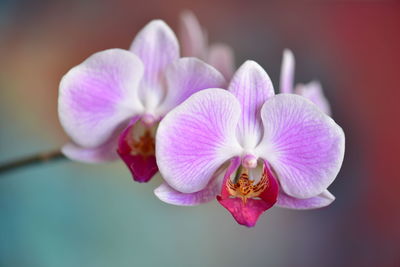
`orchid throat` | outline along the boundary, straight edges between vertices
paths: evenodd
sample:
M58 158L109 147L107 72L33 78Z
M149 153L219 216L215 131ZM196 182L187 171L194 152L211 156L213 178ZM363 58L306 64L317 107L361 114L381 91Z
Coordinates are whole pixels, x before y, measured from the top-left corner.
M267 162L262 160L254 166L254 164L250 164L254 167L250 169L245 156L242 165L237 158L231 160L231 164L228 168L225 175L220 195L217 196L217 199L221 205L229 211L238 223L250 227L254 226L262 213L270 208L276 203L278 194L278 185L277 181L273 175Z
M241 199L244 206L246 203L248 198L259 198L262 193L269 187L269 182L268 175L264 170L260 179L257 183L249 178L249 170L244 167L239 167L236 175L234 181L227 179L226 186L229 193L231 197L237 197Z

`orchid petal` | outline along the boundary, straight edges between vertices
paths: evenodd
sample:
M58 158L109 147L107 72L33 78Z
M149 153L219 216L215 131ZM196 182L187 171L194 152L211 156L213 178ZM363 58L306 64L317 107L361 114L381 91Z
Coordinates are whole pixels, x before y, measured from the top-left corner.
M268 75L260 65L253 61L246 61L235 73L229 86L228 90L237 97L241 105L242 116L238 126L238 134L240 142L245 148L250 147L252 148L256 146L260 140L262 135L262 128L259 111L264 102L274 95L274 91L272 83Z
M264 126L264 135L263 140L257 148L258 155L268 161L274 170L284 192L293 197L300 198L309 198L320 194L333 182L339 171L343 160L344 152L344 143L345 139L343 131L334 121L308 100L300 96L292 94L281 94L267 101L262 108L261 113Z
M77 145L88 148L94 148L106 142L111 136L114 131L129 118L142 109L142 105L139 101L137 91L139 82L143 75L143 64L135 55L128 51L120 49L111 49L96 53L77 66L71 69L61 80L59 92L59 104L58 109L60 121L66 132L73 140Z
M224 44L213 44L215 45L211 45L209 49L208 60L207 62L213 66L221 72L227 80L231 79L232 76L234 72L235 67L234 60L234 53L232 49L228 46Z
M181 43L182 52L182 56L187 57L197 57L201 59L204 59L206 55L207 39L201 26L198 20L193 12L187 10L182 13L180 17L180 28L179 35Z
M163 73L167 66L175 60L179 58L179 45L176 37L174 33L166 23L161 20L153 20L144 27L136 36L130 48L130 50L142 60L145 68L144 76L145 90L163 90L160 86Z
M328 101L324 95L323 90L321 84L317 81L312 81L312 82L305 84L301 84L297 85L295 89L295 93L304 97L308 99L318 106L322 111L329 115L331 114L331 111L330 106Z
M215 68L196 58L181 58L169 66L166 72L166 76L168 91L165 99L159 108L161 115L165 115L168 111L182 102L194 93L203 89L225 87L226 82L223 76Z
M73 143L68 143L62 147L61 152L67 157L72 160L88 163L101 163L105 162L112 161L118 158L116 151L117 144L114 139L114 142L105 144L95 148L84 148L77 145Z
M235 129L239 119L240 113L240 106L236 98L231 94L225 90L219 89L206 89L194 94L184 102L173 110L160 122L156 137L156 156L159 169L164 179L170 186L179 191L185 193L192 193L204 189L217 169L226 161L233 156L241 151L235 135Z
M292 197L282 192L279 193L278 198L276 205L280 207L294 209L312 209L321 208L330 205L335 199L335 198L327 189L320 194L314 197L303 199Z
M63 154L67 157L72 160L88 163L100 163L112 161L118 159L118 155L117 151L118 145L118 140L121 133L124 129L126 125L121 125L123 126L117 128L108 140L103 144L97 147L93 148L86 148L70 142L63 146L61 150ZM134 116L129 123L135 122L140 116Z
M184 206L193 206L208 202L215 199L217 195L221 190L222 181L224 176L223 175L223 168L219 168L221 169L215 173L205 188L197 192L191 193L183 193L178 191L174 189L165 182L158 187L154 191L155 195L161 200L167 203L175 205Z
M280 93L293 93L294 70L295 66L295 61L294 56L291 50L287 49L285 49L283 55L282 66L281 66L280 87Z
M162 183L159 187L155 189L154 194L161 200L169 204L183 206L193 206L208 202L214 199L218 193L220 189L218 185L214 184L207 186L203 189L197 192L191 193L183 193L176 190L171 187L166 183Z

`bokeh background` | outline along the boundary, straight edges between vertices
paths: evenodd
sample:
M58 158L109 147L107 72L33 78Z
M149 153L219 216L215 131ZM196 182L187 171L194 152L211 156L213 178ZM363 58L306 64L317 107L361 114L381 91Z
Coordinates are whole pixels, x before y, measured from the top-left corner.
M195 2L179 0L159 1L91 0L47 1L25 0L0 0L0 162L57 148L68 140L58 121L56 109L58 85L61 76L94 52L115 47L128 48L136 32L152 19L161 18L176 30L180 12L186 9L194 11L208 32L210 40L228 43L235 49L237 66L247 59L254 59L267 69L277 89L283 48L292 48L296 57L296 81L301 83L319 78L332 105L334 119L343 127L346 134L346 153L342 170L330 190L338 198L330 207L312 211L296 211L273 208L262 216L255 228L247 229L236 224L229 214L215 201L203 206L187 208L171 206L159 201L151 192L162 181L158 178L147 184L133 183L128 171L121 162L99 165L87 165L66 160L17 170L0 175L0 266L50 267L55 266L325 266L400 266L400 186L399 163L400 35L400 1L218 1L206 0Z

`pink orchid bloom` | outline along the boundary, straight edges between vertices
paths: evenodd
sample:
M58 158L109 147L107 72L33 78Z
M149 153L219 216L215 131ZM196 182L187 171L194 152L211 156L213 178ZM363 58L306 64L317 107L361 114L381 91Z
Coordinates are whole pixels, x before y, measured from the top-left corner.
M280 85L280 93L292 93L300 95L308 99L318 106L322 111L331 116L331 111L330 106L328 101L324 95L321 84L317 81L312 81L306 84L297 84L294 89L294 75L295 61L294 56L291 50L285 48L283 55L281 70Z
M114 160L120 156L132 173L133 179L139 182L148 182L158 170L155 157L155 144L154 137L156 128L160 120L170 110L196 91L207 88L224 86L225 80L222 75L214 68L195 58L180 58L178 41L172 30L162 20L154 20L148 24L138 33L129 50L117 49L110 49L96 53L77 66L71 69L63 78L60 84L59 95L59 115L60 121L66 132L74 142L64 146L62 150L67 157L75 160L94 163Z
M235 73L227 90L219 89L207 89L194 94L170 112L160 123L156 137L156 152L158 165L165 182L155 190L156 196L163 201L171 204L191 206L210 201L216 197L220 204L230 212L238 223L249 227L254 226L261 213L275 205L282 207L297 209L309 209L328 206L335 198L327 189L339 172L344 156L344 134L341 128L315 105L305 98L294 94L283 94L275 95L271 80L263 68L253 61L247 61Z
M209 45L207 35L205 29L200 24L195 15L189 11L184 11L180 17L179 38L181 43L183 56L197 57L203 60L218 69L228 81L231 78L235 68L234 59L234 54L232 50L229 46L220 43Z

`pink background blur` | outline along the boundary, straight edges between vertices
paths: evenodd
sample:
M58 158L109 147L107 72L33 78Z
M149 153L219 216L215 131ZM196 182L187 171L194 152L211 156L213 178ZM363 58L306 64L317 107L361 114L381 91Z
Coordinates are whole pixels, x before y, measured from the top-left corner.
M62 75L94 52L115 47L128 48L136 32L152 19L161 18L176 30L180 11L191 9L207 30L211 41L225 42L235 49L237 67L248 58L257 61L267 70L277 89L283 48L291 48L296 57L296 81L301 83L319 78L332 105L334 119L342 126L346 134L346 153L342 170L330 190L338 198L331 206L321 210L304 212L276 209L264 214L256 228L250 230L237 226L227 213L215 203L195 208L179 208L159 203L152 193L159 180L143 186L132 182L122 162L100 166L66 162L8 173L0 181L0 266L321 266L400 266L400 177L399 173L400 89L400 1L198 1L131 1L125 0L104 1L86 0L59 1L0 0L0 162L59 147L68 140L58 121L56 109L58 84Z

